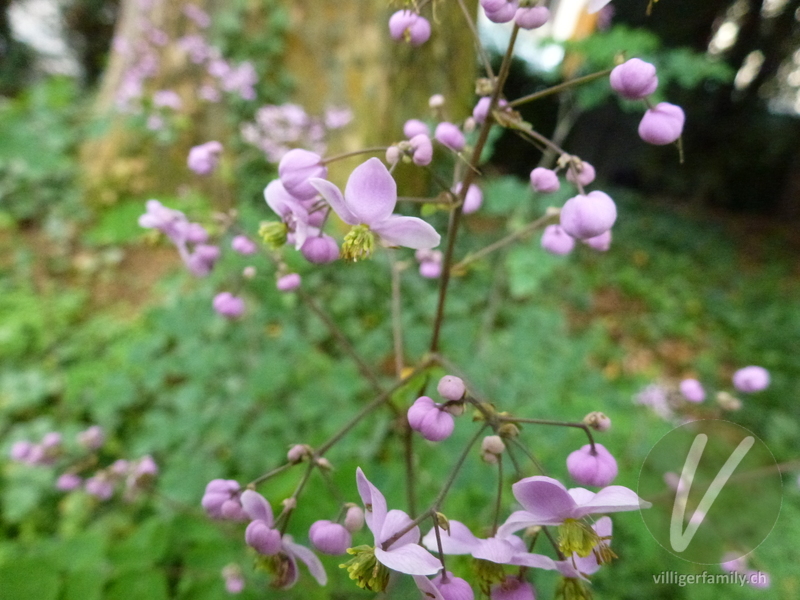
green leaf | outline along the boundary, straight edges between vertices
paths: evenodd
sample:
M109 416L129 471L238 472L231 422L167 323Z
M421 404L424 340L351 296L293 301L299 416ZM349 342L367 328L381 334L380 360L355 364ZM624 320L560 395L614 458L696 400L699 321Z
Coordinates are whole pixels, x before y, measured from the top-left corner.
M59 574L52 566L41 560L29 557L24 557L7 564L0 566L0 596L5 600L56 600L59 590Z
M159 570L151 570L128 571L113 580L106 591L105 600L166 600L168 596L168 588L166 576Z

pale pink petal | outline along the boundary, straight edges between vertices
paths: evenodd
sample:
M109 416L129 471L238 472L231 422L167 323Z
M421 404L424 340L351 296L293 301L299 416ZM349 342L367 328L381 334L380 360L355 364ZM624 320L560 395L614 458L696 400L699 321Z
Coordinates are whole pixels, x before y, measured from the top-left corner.
M596 494L593 492L584 488L577 487L579 488L572 488L568 490L569 495L570 495L578 506L583 505L589 502L593 499Z
M360 223L359 218L354 215L348 207L343 196L336 185L326 180L318 178L311 178L309 182L323 197L343 221L350 225L355 225Z
M481 540L481 542L472 553L472 557L500 564L509 564L515 553L513 546L506 540L495 537Z
M399 572L414 575L435 575L442 567L441 562L429 552L422 547L416 544L408 544L389 551L385 551L379 547L375 547L375 555L378 561L390 569Z
M634 510L641 508L649 508L652 504L638 497L636 493L629 489L623 486L608 486L598 492L590 502L584 504L573 511L573 518L581 518L589 514L614 512Z
M397 187L395 181L381 160L373 157L357 167L351 174L346 185L344 196L348 209L357 217L358 221L371 227L389 218L395 207L397 200Z
M432 582L431 580L424 576L414 575L413 578L424 599L441 600L445 600L441 593Z
M537 568L548 570L554 570L558 568L554 560L546 556L533 553L524 552L515 554L507 564Z
M442 545L442 549L445 554L454 555L471 554L481 541L462 523L451 519L449 522L450 529L449 533L440 528L440 534ZM434 529L431 529L424 537L422 541L427 548L433 551L438 551L438 547Z
M366 477L360 467L357 470L357 484L358 490L365 507L365 520L377 543L377 541L387 515L387 507L385 498L382 494Z
M501 525L497 532L497 536L502 538L510 535L517 531L524 529L530 526L539 525L558 525L564 522L560 516L555 516L546 521L527 511L516 511L509 516L503 525Z
M596 13L610 2L612 0L591 0L587 6L587 12L590 14Z
M393 246L400 246L415 249L430 249L439 245L441 237L430 224L418 218L392 215L384 221L371 226L372 230L379 235L386 244Z
M269 527L273 527L273 514L270 506L267 500L260 494L252 490L245 490L241 495L240 501L245 512L250 519L264 521Z
M323 566L319 558L309 548L292 542L286 539L287 536L284 536L283 544L284 548L301 560L308 568L310 573L320 585L324 586L327 582L327 576Z
M573 557L565 560L554 562L557 569L564 577L574 579L580 579L585 581L589 581L580 570L584 566L581 559L573 554Z
M406 528L413 521L404 511L393 509L388 512L385 519L379 536L376 543L382 544L392 537L398 532ZM408 544L415 544L419 541L420 533L419 528L415 526L405 533L393 543L389 550Z
M302 212L306 212L301 206L299 200L294 197L286 191L279 179L276 179L268 184L264 191L264 196L267 204L275 213L283 219L289 214L297 212L298 207Z
M555 479L543 476L535 476L521 480L512 486L512 490L515 497L526 510L532 515L534 520L541 521L541 525L562 523L565 518L569 517L576 504L563 485Z
M612 521L610 517L604 516L596 521L596 522L593 526L593 528L599 537L604 538L610 538L612 535ZM610 540L606 540L606 544L610 544Z

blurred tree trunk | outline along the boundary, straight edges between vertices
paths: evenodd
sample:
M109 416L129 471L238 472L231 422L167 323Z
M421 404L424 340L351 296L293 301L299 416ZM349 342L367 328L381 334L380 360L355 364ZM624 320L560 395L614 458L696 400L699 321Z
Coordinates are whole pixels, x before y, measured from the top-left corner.
M428 97L439 92L447 97L447 116L458 121L469 114L474 93L475 47L456 2L436 3L436 18L431 39L419 49L395 42L388 35L388 19L394 9L376 0L276 0L290 17L283 65L292 77L295 90L291 100L304 106L312 114L320 114L326 106L350 107L357 117L339 139L333 140L332 152L377 144L386 145L401 138L403 121L412 116L423 118L429 114ZM114 113L114 99L129 66L125 54L113 52L94 107L98 114L111 115L111 126L101 135L86 144L83 154L88 191L94 199L112 201L120 194L165 191L191 179L184 162L190 146L222 135L219 129L225 115L199 107L191 98L192 82L186 79L198 75L186 63L185 55L169 44L160 50L160 73L148 83L149 91L168 88L180 92L192 127L170 146L142 153L141 133L131 132ZM144 16L173 40L185 34L184 0L154 0L151 7L143 10L141 0L122 0L115 38L133 44L149 33L142 26ZM242 35L259 35L258 23L267 20L265 14L276 1L248 0ZM211 13L219 2L191 0ZM477 0L467 0L470 10L477 12Z

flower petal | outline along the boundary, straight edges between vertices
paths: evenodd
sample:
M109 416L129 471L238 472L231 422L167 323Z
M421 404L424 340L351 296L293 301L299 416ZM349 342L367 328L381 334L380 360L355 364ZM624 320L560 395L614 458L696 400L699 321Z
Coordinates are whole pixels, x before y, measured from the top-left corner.
M599 537L604 538L610 538L612 535L612 521L610 517L604 516L597 520L593 526L593 528ZM606 540L606 544L610 544L610 540Z
M445 600L441 593L432 582L431 580L424 576L414 575L413 578L419 590L422 594L423 598L427 599L429 598L433 600Z
M580 506L585 504L591 501L595 497L596 493L581 487L571 488L568 491L569 495L572 497L576 504Z
M395 181L381 160L373 157L354 169L349 178L345 188L344 197L347 208L358 218L358 222L371 226L386 220L393 213L397 200L397 187Z
M507 564L537 568L548 570L556 570L557 566L554 560L547 556L528 552L516 553Z
M432 575L438 572L442 567L440 560L435 557L424 548L416 544L407 544L389 551L385 551L379 547L375 547L375 555L378 561L390 569L403 573L414 575Z
M382 544L398 532L406 528L413 521L404 511L393 509L388 512L385 519L379 536L375 542ZM408 544L417 544L419 540L420 534L419 528L415 526L405 533L393 543L389 550L393 547L399 547Z
M590 1L587 7L587 12L590 14L594 14L600 10L612 0L590 0Z
M382 494L366 477L360 467L357 470L357 484L358 490L365 507L365 520L377 543L387 515L387 507L385 498Z
M511 544L506 540L495 537L484 539L480 543L472 553L473 557L484 560L500 564L509 564L515 553Z
M272 510L267 500L261 494L249 489L242 492L240 500L243 508L248 517L253 520L259 520L264 521L271 528L274 523Z
M359 224L359 220L348 207L342 194L338 187L334 184L326 180L318 178L311 178L309 182L323 197L343 221L350 225L354 225Z
M283 219L290 213L295 212L295 208L300 206L298 199L287 192L278 178L269 183L264 190L264 196L267 204L275 213Z
M561 516L553 517L547 521L527 511L516 511L509 516L503 525L499 526L496 536L503 538L508 536L519 530L536 525L560 525L564 520Z
M298 558L308 567L309 571L319 584L323 586L327 584L327 576L323 566L319 558L309 548L292 542L286 539L288 537L284 535L283 545L286 550Z
M463 523L451 519L449 522L450 532L442 530L440 532L443 553L449 555L456 555L471 554L481 542ZM431 529L424 537L422 542L429 550L438 551L438 546L435 533L435 529Z
M532 516L534 520L540 520L542 525L551 524L557 524L563 522L564 518L570 517L572 510L576 507L576 503L561 483L554 479L543 476L535 476L521 480L512 486L512 490L515 497Z
M577 507L573 511L573 518L581 518L589 514L615 512L635 510L642 508L649 508L652 504L642 499L633 491L623 486L609 486L599 491L589 502Z
M380 235L384 242L392 246L401 246L416 249L430 249L439 245L441 237L431 225L419 218L393 215L379 223L371 225L371 229Z

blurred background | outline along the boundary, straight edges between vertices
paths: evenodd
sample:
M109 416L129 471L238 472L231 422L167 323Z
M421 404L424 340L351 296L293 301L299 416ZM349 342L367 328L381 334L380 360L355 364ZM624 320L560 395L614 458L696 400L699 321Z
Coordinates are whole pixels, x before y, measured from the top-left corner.
M374 394L321 322L293 297L277 293L269 264L226 252L211 277L198 280L186 273L173 246L137 226L145 201L153 197L221 233L224 213L254 237L259 222L272 216L261 198L283 152L297 146L330 154L398 141L406 118L434 119L427 99L441 92L447 118L461 123L474 106L475 51L456 2L437 2L433 37L417 50L391 41L385 23L397 6L367 0L7 0L0 2L0 593L2 599L226 598L224 567L238 564L248 581L240 597L367 598L338 570L339 558L323 557L332 583L321 589L305 574L287 593L271 590L266 576L255 573L238 524L210 522L198 504L208 480L225 477L245 482L281 463L289 443L319 444ZM592 16L582 0L552 0L552 23L519 42L506 97L510 99L612 66L615 60L637 56L656 65L661 83L653 100L680 104L688 115L681 148L647 146L636 135L641 105L616 99L605 78L525 106L522 115L539 131L597 167L598 185L616 200L620 214L611 249L603 255L582 247L567 258L544 254L536 237L496 254L454 282L441 346L486 398L527 417L577 419L595 409L610 415L614 428L601 439L620 461L619 484L635 487L642 461L656 441L686 417L726 418L754 431L784 467L784 507L774 532L749 558L751 568L771 573L771 587L654 584L653 575L721 570L679 560L657 545L635 513L615 518L615 564L594 578L595 597L612 599L800 598L800 486L797 460L800 435L800 233L800 0L615 0ZM388 381L394 375L388 261L315 269L289 254L305 285ZM54 489L65 465L31 466L9 459L14 443L60 432L69 450L78 431L101 425L107 440L92 459L100 465L152 455L160 471L148 491L102 501L92 494ZM534 195L527 182L531 168L553 160L507 132L493 141L481 211L467 217L457 256L483 247L569 197ZM332 479L354 502L353 474L358 464L397 505L403 502L402 458L394 454L403 427L385 413L331 453ZM404 270L406 364L413 364L426 350L436 297L436 283L418 277L412 253L397 253ZM493 481L489 467L473 457L444 509L448 515L490 516L493 484L469 486L466 481ZM564 457L584 443L579 431L528 431L522 433L554 477L566 477ZM773 376L769 390L726 403L714 401L716 391L731 391L731 373L746 365L763 365ZM240 289L248 304L246 318L228 323L210 309L215 292L242 285L239 273L253 263L260 275ZM455 451L419 443L420 498L431 498ZM300 541L312 521L336 516L337 498L320 492L301 504L292 524ZM189 148L216 138L225 148L219 170L201 179L185 166ZM403 196L435 194L429 178L406 166L396 172ZM690 376L710 390L705 404L688 406L676 400L677 383ZM478 27L497 64L510 30L479 18ZM263 489L274 505L292 492L297 477L287 473ZM332 180L341 185L359 159L332 164ZM541 598L552 597L556 578L547 573L535 579ZM425 216L443 232L447 215L434 211ZM458 427L452 448L472 434Z

